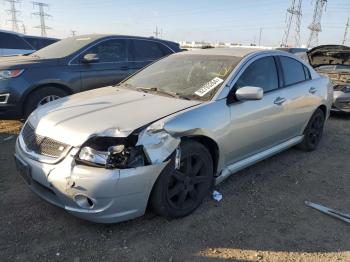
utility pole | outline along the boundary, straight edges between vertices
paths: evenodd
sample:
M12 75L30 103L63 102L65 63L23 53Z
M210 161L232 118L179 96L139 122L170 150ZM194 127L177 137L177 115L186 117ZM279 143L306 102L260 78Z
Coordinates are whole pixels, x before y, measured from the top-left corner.
M10 5L10 9L6 10L10 15L11 17L12 18L7 20L12 23L12 31L18 32L19 30L18 23L21 22L17 17L17 14L19 14L19 12L16 8L16 4L20 3L22 1L20 0L4 0L4 1L9 3Z
M348 16L347 22L345 28L344 37L343 38L342 45L345 45L345 43L347 39L348 30L350 25L349 22L349 18Z
M294 43L296 47L300 47L300 30L302 15L301 7L302 5L302 0L293 0L292 3L291 7L287 9L286 20L286 25L281 43L282 48L283 47L287 47L288 46L290 31L292 26L293 20L294 22Z
M261 41L263 28L261 27L260 26L259 40L259 46L261 46Z
M22 28L23 34L26 34L26 28L25 24L22 24Z
M308 28L311 30L310 35L308 41L307 47L313 47L318 45L318 36L321 31L322 33L321 23L321 19L323 14L323 10L327 2L327 0L316 0L314 10L313 19L311 23Z
M40 28L41 30L41 36L46 37L47 35L47 34L46 30L51 29L50 27L46 26L45 19L45 17L50 17L52 16L48 14L44 11L44 7L49 7L49 5L41 2L33 2L33 7L38 6L40 11L32 13L33 15L41 17L40 18L40 25L35 27L36 28Z
M156 31L152 33L154 33L156 38L159 38L157 37L161 34L159 30L158 31L158 26L156 26Z

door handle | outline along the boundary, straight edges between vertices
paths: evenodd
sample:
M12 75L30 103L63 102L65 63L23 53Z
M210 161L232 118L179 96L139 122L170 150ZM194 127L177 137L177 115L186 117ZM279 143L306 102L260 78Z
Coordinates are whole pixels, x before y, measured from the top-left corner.
M120 70L129 70L129 67L127 66L122 66L121 65Z
M309 89L309 93L313 94L317 92L317 89L315 87L312 87Z
M283 104L286 100L286 98L282 97L278 97L274 100L274 104L279 105Z

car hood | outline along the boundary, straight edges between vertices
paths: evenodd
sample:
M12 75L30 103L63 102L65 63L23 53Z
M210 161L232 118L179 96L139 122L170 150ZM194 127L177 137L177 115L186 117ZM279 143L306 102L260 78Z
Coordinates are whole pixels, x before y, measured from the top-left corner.
M28 120L35 129L38 135L49 137L60 142L73 146L80 146L90 137L96 135L105 136L126 137L134 130L177 112L199 104L199 101L187 100L173 98L114 87L106 87L78 94L57 100L39 108L31 114Z
M17 56L12 56L0 57L0 70L8 69L23 68L33 67L42 66L49 64L54 64L59 63L58 59L41 59L31 56L15 55Z
M350 65L350 47L339 45L322 45L324 46L319 46L307 51L307 54L310 65L315 68L319 66L326 65Z

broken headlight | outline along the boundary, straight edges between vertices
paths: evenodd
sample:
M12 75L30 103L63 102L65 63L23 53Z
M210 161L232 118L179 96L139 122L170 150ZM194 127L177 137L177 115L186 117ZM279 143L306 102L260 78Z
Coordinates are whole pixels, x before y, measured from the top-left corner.
M79 162L89 165L95 166L104 167L108 169L118 168L122 169L129 168L133 168L145 165L145 159L143 150L143 146L134 146L128 145L127 140L125 144L118 144L118 139L110 138L93 138L86 142L81 149L77 155L76 160Z

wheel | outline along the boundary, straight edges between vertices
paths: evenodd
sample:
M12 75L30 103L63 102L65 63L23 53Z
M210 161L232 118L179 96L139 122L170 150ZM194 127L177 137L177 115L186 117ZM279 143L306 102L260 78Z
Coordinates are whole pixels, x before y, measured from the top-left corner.
M296 147L305 151L312 151L316 149L322 137L324 126L325 120L325 116L322 110L321 109L317 109L312 116L304 132L304 137L303 141Z
M45 86L35 91L28 97L24 106L24 115L26 119L37 107L38 107L43 105L47 103L58 99L68 95L68 93L64 90L56 87L50 86Z
M170 218L176 218L185 216L191 213L200 205L203 200L210 192L212 188L214 179L213 172L213 162L210 154L204 145L194 141L188 140L181 143L181 155L180 168L175 170L174 157L162 172L156 182L152 191L150 202L151 206L155 212L159 215Z

